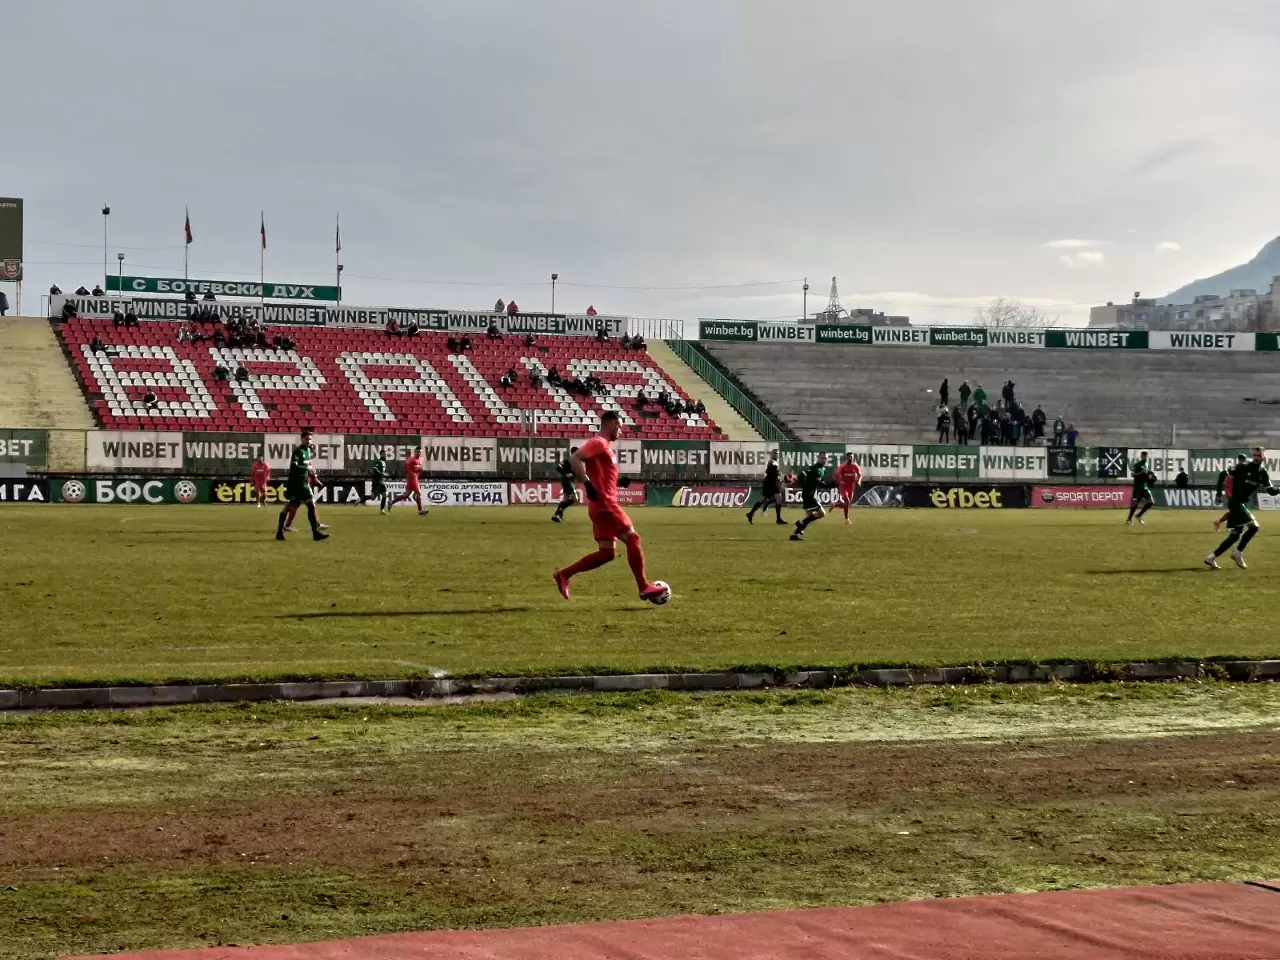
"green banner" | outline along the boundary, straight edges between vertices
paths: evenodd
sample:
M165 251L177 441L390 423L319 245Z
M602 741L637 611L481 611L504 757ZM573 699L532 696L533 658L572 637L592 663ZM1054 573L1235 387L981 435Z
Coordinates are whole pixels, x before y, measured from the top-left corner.
M500 476L516 479L556 479L559 475L556 467L570 452L571 447L579 446L586 438L579 440L539 437L531 440L526 438L499 438L497 442L497 469Z
M263 434L251 434L189 431L183 433L182 454L182 468L184 472L211 475L247 476L254 461L263 455L265 439Z
M839 324L816 324L814 328L815 332L815 341L821 343L846 343L870 345L872 341L872 329L870 325Z
M979 478L980 446L915 445L913 449L912 462L912 478L929 479L975 479Z
M980 327L929 327L929 342L931 346L957 346L984 347L988 345L987 329Z
M31 468L43 469L47 467L48 451L48 435L46 431L23 429L0 429L0 463L15 464L23 464Z
M1142 330L1112 330L1102 329L1094 330L1085 328L1076 330L1054 329L1045 331L1045 347L1052 348L1096 349L1147 349L1149 345L1148 331Z
M695 441L643 441L641 448L641 477L647 478L677 477L683 479L699 479L710 477L710 443Z
M747 321L719 320L700 320L699 325L699 338L705 340L736 341L755 341L757 337L757 326L755 322Z
M0 198L0 281L13 282L22 281L23 247L23 200L19 198Z
M1188 470L1192 485L1215 485L1220 472L1234 466L1238 455L1250 458L1252 450L1244 447L1233 449L1192 449L1188 451L1190 464Z
M211 480L178 478L113 477L97 478L55 479L51 481L51 501L56 503L137 504L185 504L210 502Z
M199 297L209 294L216 296L297 300L338 301L342 300L340 287L266 282L235 281L121 276L107 274L105 287L106 291L133 294L184 295L189 292Z
M1259 332L1255 334L1255 342L1254 347L1255 351L1274 352L1280 350L1280 334L1273 332Z

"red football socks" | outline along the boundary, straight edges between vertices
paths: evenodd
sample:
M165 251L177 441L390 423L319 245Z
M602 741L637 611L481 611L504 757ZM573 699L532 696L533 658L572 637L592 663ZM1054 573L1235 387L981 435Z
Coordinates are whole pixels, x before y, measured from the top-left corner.
M645 559L641 543L638 537L632 537L626 541L626 546L629 566L635 577L639 590L644 590L648 585L645 570Z
M560 572L567 578L597 568L611 561L614 557L613 551L600 549L592 553L585 555L573 564Z

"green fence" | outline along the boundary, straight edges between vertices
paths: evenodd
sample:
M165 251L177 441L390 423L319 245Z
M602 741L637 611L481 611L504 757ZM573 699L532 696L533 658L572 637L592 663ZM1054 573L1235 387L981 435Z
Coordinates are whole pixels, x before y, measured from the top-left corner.
M674 339L665 341L670 348L739 413L767 442L776 442L788 439L786 432L730 379L691 341Z

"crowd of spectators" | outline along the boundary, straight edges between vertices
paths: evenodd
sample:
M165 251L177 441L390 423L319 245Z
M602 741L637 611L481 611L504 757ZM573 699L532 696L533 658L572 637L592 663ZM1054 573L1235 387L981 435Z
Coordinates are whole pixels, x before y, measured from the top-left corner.
M999 399L992 405L986 390L980 382L972 388L965 379L957 390L958 403L951 405L949 379L944 379L939 389L939 403L935 411L938 443L965 445L971 443L996 446L1016 446L1047 445L1061 447L1076 447L1079 434L1073 423L1067 422L1060 416L1054 419L1051 431L1048 416L1039 404L1031 412L1018 400L1015 382L1009 380L1002 385Z

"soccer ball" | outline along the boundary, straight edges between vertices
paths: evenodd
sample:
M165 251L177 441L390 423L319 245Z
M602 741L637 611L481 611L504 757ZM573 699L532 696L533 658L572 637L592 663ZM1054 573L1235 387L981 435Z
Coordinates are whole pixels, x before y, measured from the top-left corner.
M652 603L656 605L663 605L669 602L671 598L671 588L665 581L657 580L653 582L653 586L661 588L661 592L656 594L649 598Z

